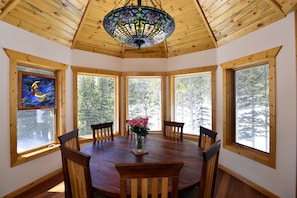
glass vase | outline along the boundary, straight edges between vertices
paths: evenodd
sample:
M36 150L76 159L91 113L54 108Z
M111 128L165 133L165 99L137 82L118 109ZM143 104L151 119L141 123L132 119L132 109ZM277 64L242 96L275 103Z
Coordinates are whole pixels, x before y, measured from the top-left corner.
M137 152L142 152L143 150L143 137L141 135L137 135L136 142L136 148Z

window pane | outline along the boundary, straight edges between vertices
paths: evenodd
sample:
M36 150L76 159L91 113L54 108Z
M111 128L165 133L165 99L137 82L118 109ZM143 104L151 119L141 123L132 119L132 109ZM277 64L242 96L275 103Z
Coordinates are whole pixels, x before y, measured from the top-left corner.
M128 116L127 114L128 120L138 116L149 117L149 123L148 127L152 130L161 130L162 125L161 124L162 120L161 99L161 77L137 77L133 78L129 77L128 80Z
M54 108L47 109L20 110L17 111L17 153L19 153L52 143L54 143L56 131L55 126L56 121L55 120L56 117ZM28 67L21 66L17 66L17 71L24 71L47 75L54 76L53 72L40 69L36 69Z
M235 101L236 107L236 127L235 142L265 152L269 152L269 73L269 69L268 65L263 65L255 67L239 70L235 72L235 87L236 97Z
M17 111L17 151L18 153L45 145L49 144L53 142L55 138L54 136L55 132L55 114L54 109L39 109L35 110L27 110Z
M88 135L92 135L91 125L106 122L114 122L114 126L117 126L115 116L115 78L111 77L102 76L86 75L78 75L78 80L77 101L78 105L77 109L78 117L78 123L79 133L81 136Z
M212 124L212 104L211 87L211 74L197 74L195 75L179 76L175 77L175 121L185 123L184 128L184 133L191 134L199 135L199 125L203 126L207 128L211 128Z

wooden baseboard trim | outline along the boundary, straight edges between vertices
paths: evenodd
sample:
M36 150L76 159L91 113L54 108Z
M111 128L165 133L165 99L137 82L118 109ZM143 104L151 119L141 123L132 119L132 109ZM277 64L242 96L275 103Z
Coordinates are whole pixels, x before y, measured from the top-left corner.
M52 178L58 178L62 175L63 175L62 168L59 169L51 173L36 180L14 191L4 196L3 198L13 198L22 197L22 194L28 192L29 192L33 189L41 185L45 182ZM63 176L62 177L63 180Z
M253 182L249 180L235 172L231 170L220 164L219 163L218 168L219 168L225 172L229 174L242 182L248 185L256 190L260 192L268 197L273 198L279 198L279 196L278 196L264 188Z

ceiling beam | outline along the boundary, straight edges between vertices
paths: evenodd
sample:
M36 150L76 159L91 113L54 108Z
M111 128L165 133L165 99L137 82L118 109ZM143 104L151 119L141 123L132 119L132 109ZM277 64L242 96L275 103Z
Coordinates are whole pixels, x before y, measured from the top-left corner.
M285 17L285 14L280 5L274 0L265 0L269 5L275 8L278 12L280 14Z
M283 9L284 13L287 14L291 12L293 12L297 10L297 1L295 0L294 4L292 1L292 4L289 6L285 6Z
M217 42L217 40L207 20L204 13L198 0L193 0L194 3L197 9L197 10L201 16L202 19L204 24L205 24L206 28L208 32L211 36L211 39L214 44L214 46L217 48L218 47Z
M0 10L0 20L2 20L13 8L14 10L14 7L22 0L13 0L9 2L4 8Z
M81 20L79 24L76 32L75 33L72 43L71 49L73 49L75 44L82 29L82 27L84 23L84 21L85 21L90 9L89 8L92 3L95 0L89 0L89 2L87 4L82 16Z

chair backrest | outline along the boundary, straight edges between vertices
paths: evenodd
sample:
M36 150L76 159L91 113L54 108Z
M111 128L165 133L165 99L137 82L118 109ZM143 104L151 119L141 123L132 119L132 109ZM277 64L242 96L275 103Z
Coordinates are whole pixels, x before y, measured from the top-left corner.
M105 122L107 123L103 123L91 125L91 126L93 133L93 143L99 142L105 140L110 140L110 138L113 142L113 122Z
M74 130L68 132L58 137L59 141L60 141L60 145L63 146L79 151L80 149L80 147L78 135L78 129L74 129ZM66 167L63 166L64 182L65 190L65 196L66 198L71 197L70 184L69 178L66 174L66 171L68 170L64 170ZM62 162L64 165L65 161L65 160L63 156L62 157Z
M68 132L58 137L59 140L61 145L66 146L75 150L80 150L80 147L78 135L78 129L74 129L74 130Z
M80 148L78 136L78 129L74 129L74 130L68 132L58 137L59 140L61 145L66 146L75 150L78 150L79 152Z
M129 197L133 198L141 197L148 197L149 193L153 197L158 197L158 194L161 194L161 198L165 197L178 198L178 185L179 175L180 171L184 164L183 162L155 162L153 163L132 163L116 164L115 166L120 175L120 197L123 198Z
M209 147L211 145L216 141L217 132L211 130L204 127L200 126L200 134L198 144L199 147L204 150L205 149Z
M79 151L75 150L72 149L62 145L60 147L62 155L62 156L65 160L63 162L63 171L65 171L65 174L69 180L70 184L69 188L70 192L69 198L70 197L75 198L79 198L83 197L88 198L92 198L94 197L91 179L89 163L90 161L90 156Z
M203 151L203 165L201 177L198 190L198 198L209 198L213 197L214 193L216 177L217 169L218 165L219 153L221 145L221 140L219 140L213 144L209 147Z
M164 121L163 124L163 131L164 129L163 134L165 136L170 137L176 140L181 140L182 142L183 138L183 129L184 123L168 121Z

